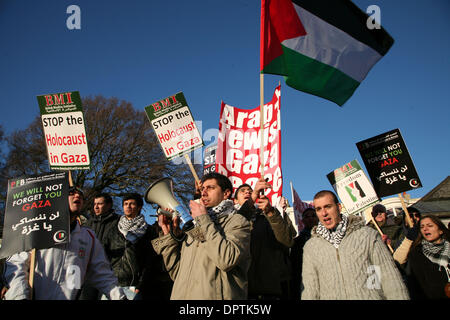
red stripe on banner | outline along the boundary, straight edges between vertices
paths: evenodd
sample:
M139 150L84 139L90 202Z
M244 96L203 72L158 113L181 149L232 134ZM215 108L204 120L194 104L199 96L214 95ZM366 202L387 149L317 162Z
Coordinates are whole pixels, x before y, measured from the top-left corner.
M262 0L261 4L260 57L260 68L261 70L274 59L282 55L283 53L281 45L282 41L306 35L305 29L296 12L291 0Z

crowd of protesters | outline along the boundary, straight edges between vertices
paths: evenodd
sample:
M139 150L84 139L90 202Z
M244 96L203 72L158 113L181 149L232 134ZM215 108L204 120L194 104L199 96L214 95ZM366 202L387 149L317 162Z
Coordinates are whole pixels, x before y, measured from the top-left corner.
M272 186L261 178L254 187L244 183L234 193L230 179L216 172L204 175L196 185L196 194L189 204L190 213L193 220L189 227L180 229L180 219L175 215L159 214L155 223L149 226L142 213L143 197L135 192L122 198L122 215L114 211L112 198L106 192L96 195L91 213L87 219L80 219L81 209L85 200L83 191L75 187L70 188L68 200L70 216L70 242L49 248L37 250L32 291L29 285L29 252L20 252L0 261L1 298L15 300L31 299L42 300L97 300L102 299L125 300L246 300L375 300L448 299L450 295L450 231L439 219L431 215L423 215L414 206L407 209L412 224L406 223L406 212L395 222L389 220L385 206L378 204L372 208L373 225L367 225L363 217L343 213L336 194L328 190L316 192L313 202L314 208L308 208L302 213L303 229L298 235L286 211L287 201L283 199L280 207L276 208L263 193ZM160 208L166 211L171 212L171 208Z

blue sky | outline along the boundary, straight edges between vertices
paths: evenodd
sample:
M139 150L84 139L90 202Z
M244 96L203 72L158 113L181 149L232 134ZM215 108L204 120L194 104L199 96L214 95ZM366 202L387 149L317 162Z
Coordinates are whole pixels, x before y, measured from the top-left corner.
M130 101L136 109L142 110L151 103L180 91L184 93L195 120L202 121L203 134L218 127L221 100L236 107L253 108L259 105L259 40L260 2L253 0L208 1L145 1L129 0L101 1L97 0L79 1L48 0L42 1L0 0L0 100L2 114L0 121L7 133L27 127L39 113L36 96L53 92L79 91L82 97L98 94ZM354 1L364 12L369 5L378 5L381 11L381 23L396 41L384 58L377 63L350 99L342 108L331 102L293 89L285 85L283 77L265 75L265 101L270 99L277 84L281 80L282 166L285 196L291 199L289 184L291 180L302 199L310 200L318 190L331 188L325 175L355 158L365 167L354 143L396 128L400 129L423 185L420 189L408 192L413 197L422 197L450 174L450 39L449 0ZM81 8L81 30L70 30L66 27L67 7L74 4ZM205 134L205 145L216 142Z

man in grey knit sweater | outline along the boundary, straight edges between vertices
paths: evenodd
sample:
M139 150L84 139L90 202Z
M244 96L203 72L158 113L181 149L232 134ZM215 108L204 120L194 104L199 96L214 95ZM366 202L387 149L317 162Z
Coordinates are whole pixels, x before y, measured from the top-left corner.
M301 299L308 300L380 300L385 299L402 300L409 299L408 291L389 251L376 231L365 225L363 218L352 215L348 216L341 214L341 206L336 196L332 191L324 190L316 194L314 198L314 205L319 223L312 231L311 239L305 244L303 256L302 287Z

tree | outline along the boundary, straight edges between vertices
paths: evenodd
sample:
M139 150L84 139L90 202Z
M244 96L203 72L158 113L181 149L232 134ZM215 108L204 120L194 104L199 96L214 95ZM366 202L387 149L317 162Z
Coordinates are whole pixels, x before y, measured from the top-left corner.
M91 162L91 170L77 170L71 171L73 182L84 190L87 200L85 206L91 208L94 195L99 192L108 192L113 196L120 197L129 192L138 192L143 195L150 184L158 178L169 176L174 180L174 192L185 205L191 199L194 189L194 179L187 165L183 164L176 165L166 160L152 128L144 111L136 111L130 103L113 98L107 98L100 96L83 98L83 110L85 122L87 139ZM4 175L10 178L16 178L23 175L38 175L50 172L40 115L25 129L16 131L6 138L10 150L6 160L6 169Z

